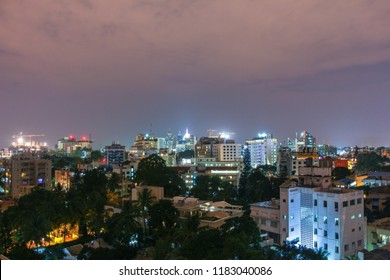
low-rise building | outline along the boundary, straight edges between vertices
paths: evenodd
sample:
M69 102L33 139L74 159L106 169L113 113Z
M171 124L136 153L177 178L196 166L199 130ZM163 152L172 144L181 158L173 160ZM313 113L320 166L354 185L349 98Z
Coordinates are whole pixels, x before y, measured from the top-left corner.
M229 219L243 216L243 206L236 205L232 205L224 201L215 202L209 201L202 201L197 198L177 196L172 199L173 204L179 212L179 217L182 219L186 219L192 216L198 215L200 219L200 223L199 227L219 228Z
M383 246L390 245L390 217L386 217L388 218L384 218L380 219L368 224L367 226L366 245L366 250L371 251L378 248Z
M56 188L59 184L60 185L62 189L69 190L71 186L72 176L73 178L73 172L72 172L69 170L55 170L55 186Z

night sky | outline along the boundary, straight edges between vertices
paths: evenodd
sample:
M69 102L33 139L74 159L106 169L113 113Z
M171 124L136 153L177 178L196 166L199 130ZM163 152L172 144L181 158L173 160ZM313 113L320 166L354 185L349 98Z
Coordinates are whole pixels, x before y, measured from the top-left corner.
M317 142L338 145L389 145L390 131L388 124L390 112L390 0L315 1L311 0L245 0L162 1L98 0L59 1L53 0L0 0L0 147L7 147L16 133L47 134L46 139L53 148L57 139L70 134L80 137L91 133L96 142L95 149L117 140L128 147L139 132L148 132L151 127L155 134L163 136L170 128L173 132L184 131L186 127L197 136L207 135L208 128L236 132L235 138L240 141L251 138L259 132L268 131L281 140L294 136L297 131L307 130L317 137Z

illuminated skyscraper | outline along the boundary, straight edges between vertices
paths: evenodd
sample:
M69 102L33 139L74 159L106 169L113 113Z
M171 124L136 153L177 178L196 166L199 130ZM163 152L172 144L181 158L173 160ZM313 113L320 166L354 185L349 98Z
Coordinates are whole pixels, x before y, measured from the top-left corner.
M266 165L272 165L276 166L278 154L278 142L276 138L273 138L272 134L262 133L257 136L251 140L246 140L246 144L250 154L250 160L252 168L256 168L257 166Z

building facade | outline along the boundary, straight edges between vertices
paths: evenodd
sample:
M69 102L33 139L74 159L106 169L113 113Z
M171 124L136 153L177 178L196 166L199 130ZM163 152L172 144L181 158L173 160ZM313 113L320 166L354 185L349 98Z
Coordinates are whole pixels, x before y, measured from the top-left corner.
M363 196L363 190L344 189L331 187L331 168L311 167L302 168L298 181L288 181L280 186L280 200L251 204L251 215L255 220L263 234L274 239L275 243L282 244L286 241L294 241L308 248L317 249L321 248L329 253L328 259L343 259L348 256L357 255L359 250L363 249L365 226Z
M11 195L16 198L28 194L33 188L38 186L47 190L51 190L52 187L51 182L51 169L52 165L51 160L47 159L43 159L31 153L24 153L22 154L14 155L11 160Z
M267 134L263 133L258 135L259 136L251 140L247 140L246 143L247 148L250 154L250 161L252 168L255 168L262 165L271 165L276 166L278 158L278 143L277 139L272 136L271 134Z
M107 164L112 165L122 165L125 159L125 153L126 155L125 146L121 145L118 143L112 143L112 145L108 146L105 147L105 155Z

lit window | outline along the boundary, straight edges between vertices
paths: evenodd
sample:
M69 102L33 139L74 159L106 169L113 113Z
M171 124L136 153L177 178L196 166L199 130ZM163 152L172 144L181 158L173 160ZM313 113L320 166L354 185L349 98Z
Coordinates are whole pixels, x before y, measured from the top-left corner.
M318 215L314 215L314 222L317 222L318 218Z
M338 226L339 224L339 218L335 218L335 226Z
M287 216L285 215L283 215L283 219L286 220L287 218Z
M294 215L292 215L291 214L290 219L294 219Z
M328 221L326 216L324 216L323 219L324 224L327 224L327 220Z
M362 216L361 212L360 214L359 212L358 217L361 218Z
M353 215L352 214L351 219L355 219L355 215Z

